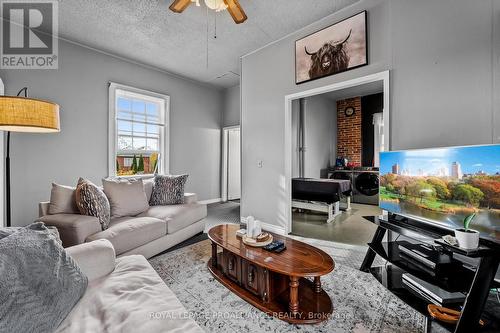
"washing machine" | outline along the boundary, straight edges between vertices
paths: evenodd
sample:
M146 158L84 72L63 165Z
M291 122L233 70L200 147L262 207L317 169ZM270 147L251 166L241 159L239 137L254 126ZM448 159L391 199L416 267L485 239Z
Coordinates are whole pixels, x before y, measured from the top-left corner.
M358 170L353 170L352 176L353 182L353 202L358 203L375 205L379 205L379 174L378 170L366 169L360 169Z

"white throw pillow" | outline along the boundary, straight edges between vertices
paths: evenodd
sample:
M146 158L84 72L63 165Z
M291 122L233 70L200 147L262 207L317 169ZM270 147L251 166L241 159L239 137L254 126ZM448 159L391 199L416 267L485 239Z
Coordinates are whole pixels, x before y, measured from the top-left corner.
M110 203L112 217L135 216L147 210L149 206L142 179L103 179L103 189Z
M56 214L80 214L78 208L76 204L76 196L75 187L60 185L52 182L52 187L51 191L49 207L48 213L51 215Z

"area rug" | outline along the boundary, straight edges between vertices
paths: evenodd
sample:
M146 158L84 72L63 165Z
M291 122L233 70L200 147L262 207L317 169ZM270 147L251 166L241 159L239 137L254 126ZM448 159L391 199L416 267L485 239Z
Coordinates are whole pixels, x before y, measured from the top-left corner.
M333 332L337 333L350 332L360 333L365 332L424 332L425 318L389 292L370 275L358 270L359 260L363 257L364 248L328 242L314 244L329 253L336 261L335 270L322 278L324 288L332 299L334 306L333 316L327 321L314 325L293 325L266 315L232 293L213 278L206 267L211 251L210 241L206 240L150 259L152 265L164 281L175 293L190 315L207 332Z

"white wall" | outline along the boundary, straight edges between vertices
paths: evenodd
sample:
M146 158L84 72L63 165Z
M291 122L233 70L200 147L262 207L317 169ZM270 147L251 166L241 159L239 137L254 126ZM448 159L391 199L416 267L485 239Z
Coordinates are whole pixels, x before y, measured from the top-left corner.
M253 215L280 228L285 228L288 205L285 189L284 133L285 117L284 97L290 94L386 70L391 70L391 143L393 149L475 144L500 142L500 115L498 99L500 46L498 42L499 36L500 7L497 1L439 0L412 1L408 0L375 0L359 2L264 48L243 57L241 86L242 96L242 216ZM295 40L352 15L365 9L368 10L369 65L350 71L300 85L294 85L294 44ZM263 168L256 167L259 160L263 162Z
M223 114L222 119L223 127L234 126L240 124L240 85L236 85L238 86L231 87L224 90L223 95Z
M122 60L60 40L59 49L59 70L1 70L0 74L6 86L6 94L16 94L21 87L28 86L29 96L54 101L60 105L61 132L57 134L36 134L14 133L11 138L12 184L12 209L13 225L25 225L36 219L38 202L49 199L51 182L74 185L79 176L86 177L99 185L108 172L108 80L165 94L171 96L170 125L170 173L189 173L187 191L197 192L200 199L220 198L220 171L222 94L219 90Z

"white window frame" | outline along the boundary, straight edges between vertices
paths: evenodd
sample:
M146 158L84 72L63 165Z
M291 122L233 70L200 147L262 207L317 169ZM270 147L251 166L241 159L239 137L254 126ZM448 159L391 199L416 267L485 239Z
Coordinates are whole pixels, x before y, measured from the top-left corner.
M109 82L108 96L109 100L109 119L108 142L108 177L118 177L116 173L116 157L118 150L117 119L116 90L122 90L132 94L138 94L156 99L164 100L165 112L163 116L165 124L162 135L164 139L159 142L160 146L160 164L158 173L169 174L170 147L170 96L163 94L137 88L113 82ZM142 175L124 176L119 176L120 178L133 177L152 177L151 173Z

